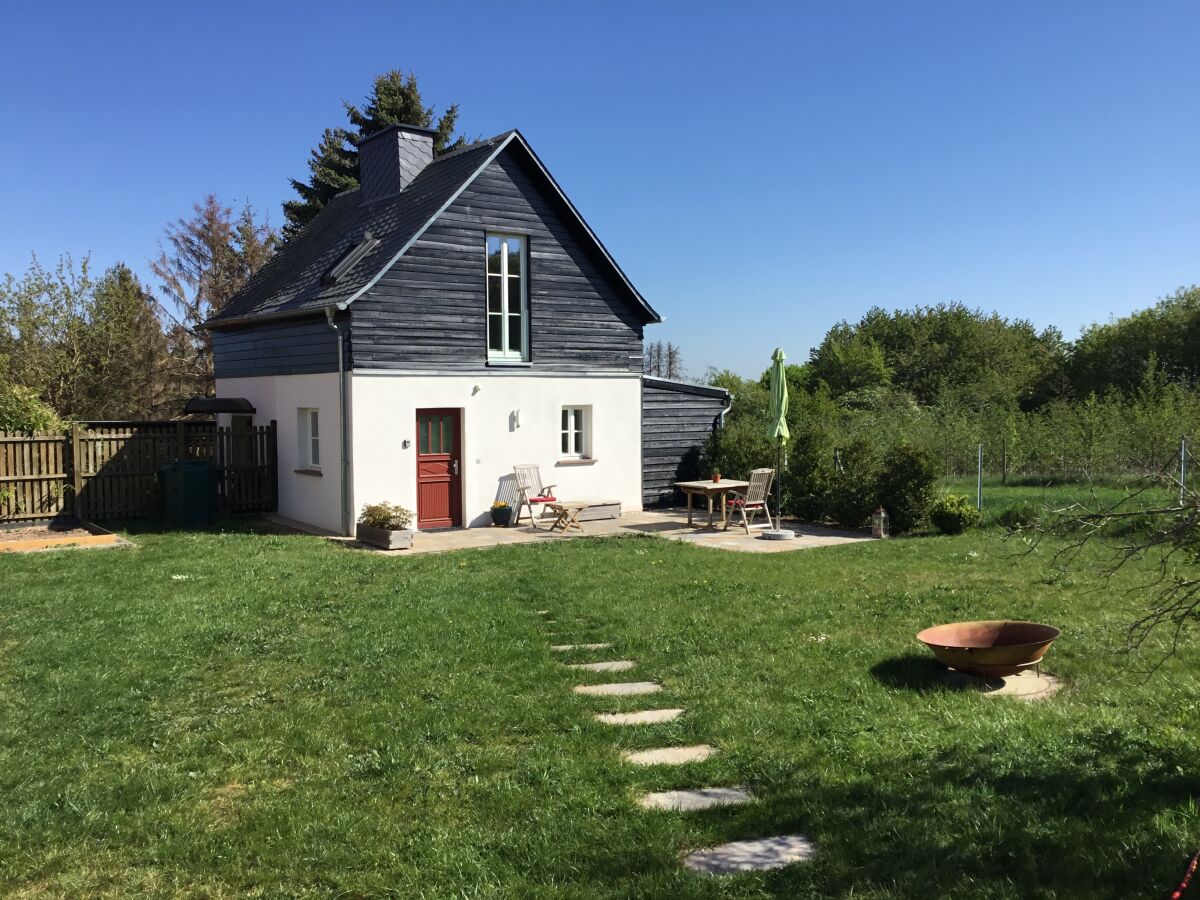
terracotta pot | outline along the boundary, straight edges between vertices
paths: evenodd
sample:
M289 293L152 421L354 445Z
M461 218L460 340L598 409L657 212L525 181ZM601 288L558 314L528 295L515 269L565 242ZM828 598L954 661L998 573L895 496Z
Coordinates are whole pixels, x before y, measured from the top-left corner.
M712 476L712 481L715 483L719 483L721 479L721 473L714 473Z

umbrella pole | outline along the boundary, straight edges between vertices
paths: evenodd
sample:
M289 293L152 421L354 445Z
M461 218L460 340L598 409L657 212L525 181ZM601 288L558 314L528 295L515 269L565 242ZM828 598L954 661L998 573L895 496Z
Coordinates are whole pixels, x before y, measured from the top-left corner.
M783 475L782 467L783 465L783 440L778 441L776 481L777 513L775 527L777 531L782 528L781 517L782 487Z

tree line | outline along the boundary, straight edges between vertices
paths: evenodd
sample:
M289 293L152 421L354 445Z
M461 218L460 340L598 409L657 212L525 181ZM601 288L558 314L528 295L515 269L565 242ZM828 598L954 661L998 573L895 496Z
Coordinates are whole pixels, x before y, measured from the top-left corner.
M247 202L234 209L213 193L195 203L190 213L167 225L157 253L148 260L155 285L144 285L127 262L118 261L97 275L86 257L78 261L66 252L50 267L34 257L23 275L6 274L0 284L0 430L57 430L68 420L164 418L180 414L188 398L213 395L214 387L211 340L202 323L222 309L284 241L294 238L337 193L358 186L357 140L388 125L400 123L436 128L435 152L447 152L466 140L454 135L459 109L453 103L439 116L424 101L415 75L394 69L375 78L363 106L344 102L345 123L325 130L309 157L307 176L289 180L297 196L283 204L284 228L277 230Z
M975 471L979 445L983 445L985 470L1039 478L1097 478L1162 471L1176 455L1181 436L1200 437L1200 287L1180 289L1147 309L1085 329L1077 341L1067 342L1056 328L1037 330L1028 322L951 303L905 310L872 309L858 321L836 323L803 363L787 366L792 437L789 470L784 473L785 493L797 505L819 493L819 481L843 472L849 459L865 471L898 445L925 452L942 476ZM744 472L775 459L763 428L768 403L767 376L747 380L727 371L709 371L709 382L728 388L735 395L725 428L713 435L706 452L710 463L728 473Z

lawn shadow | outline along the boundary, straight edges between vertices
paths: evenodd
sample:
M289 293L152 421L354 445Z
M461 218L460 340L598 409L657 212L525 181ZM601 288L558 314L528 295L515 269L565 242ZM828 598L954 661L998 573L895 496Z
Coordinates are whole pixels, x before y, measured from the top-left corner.
M929 656L914 653L890 658L877 664L870 669L871 676L878 682L886 687L923 693L935 690L944 690L948 687L945 680L946 666Z
M132 535L178 534L183 533L210 534L269 535L291 535L304 533L288 526L268 520L256 515L223 516L208 527L174 527L166 525L156 518L142 518L123 521L106 521L105 526L108 530L122 532Z

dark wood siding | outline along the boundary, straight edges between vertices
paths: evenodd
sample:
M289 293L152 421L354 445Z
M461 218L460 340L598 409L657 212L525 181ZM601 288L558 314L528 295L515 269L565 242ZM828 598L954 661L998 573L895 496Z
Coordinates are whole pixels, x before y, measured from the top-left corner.
M680 498L673 486L673 482L705 477L709 474L701 470L704 445L708 437L718 425L721 413L727 404L728 395L718 389L644 378L642 390L643 502L647 506L676 504Z
M328 326L326 318L322 316L280 320L247 327L212 331L215 376L221 378L337 372L337 352L336 335ZM351 363L347 352L347 368Z
M485 234L489 231L510 231L527 235L530 259L530 364L535 371L641 371L642 320L616 278L608 273L557 197L539 187L514 152L507 151L489 166L405 255L369 291L350 306L356 367L432 371L478 371L486 368Z

